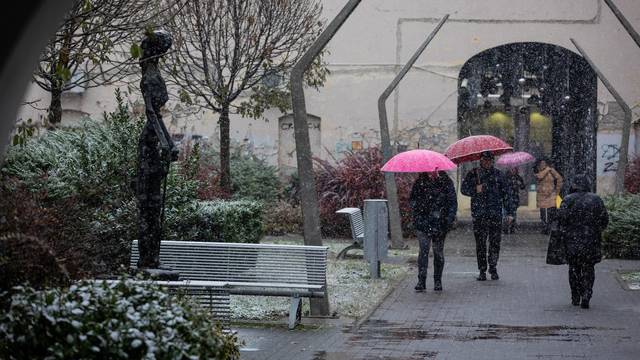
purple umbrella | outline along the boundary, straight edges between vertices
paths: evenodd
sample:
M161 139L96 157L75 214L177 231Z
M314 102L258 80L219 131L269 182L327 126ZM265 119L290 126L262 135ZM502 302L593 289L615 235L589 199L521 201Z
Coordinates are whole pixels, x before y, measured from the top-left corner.
M497 166L511 168L530 163L534 162L535 158L530 154L523 151L518 152L508 153L500 156L496 163Z

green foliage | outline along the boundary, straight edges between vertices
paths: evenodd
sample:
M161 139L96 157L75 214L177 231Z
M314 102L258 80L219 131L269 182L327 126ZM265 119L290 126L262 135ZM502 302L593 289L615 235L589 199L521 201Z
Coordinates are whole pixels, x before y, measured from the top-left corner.
M133 59L138 59L141 57L142 53L142 48L138 45L139 44L133 43L130 48L130 54Z
M232 149L230 157L232 184L232 199L237 200L252 200L261 201L266 204L273 203L282 195L282 185L278 177L277 168L268 164L254 155L246 153L243 148L239 146ZM220 163L218 150L213 148L207 148L202 150L198 149L197 155L199 163L199 178L202 183L216 178L219 172L218 168ZM195 156L190 154L187 158ZM200 184L203 185L212 185L210 184Z
M634 194L627 194L620 196L613 195L605 197L604 200L609 214L610 220L608 227L603 233L603 249L606 257L617 258L640 259L640 238L638 235L640 232L640 195Z
M167 238L179 240L212 241L247 243L258 243L262 235L263 222L262 217L263 205L258 202L245 200L235 201L227 201L217 200L213 201L193 202L188 207L167 209Z
M232 186L234 199L245 199L262 201L266 203L275 201L278 197L281 191L281 184L278 178L277 169L273 166L269 165L253 156L244 156L240 155L232 157L231 164Z
M32 123L32 119L28 119L25 123L18 125L16 132L12 139L12 146L24 146L31 137L35 134L35 128Z
M40 237L54 248L60 257L72 259L83 259L83 265L78 264L80 273L109 270L117 267L118 262L126 261L128 245L136 233L137 212L134 191L132 187L137 165L137 142L144 123L131 116L120 92L116 91L117 107L115 111L104 115L104 122L85 120L79 128L59 129L48 132L41 137L29 139L24 145L10 148L2 175L3 184L7 186L9 177L16 183L15 187L31 194L38 201L22 201L22 205L8 197L6 203L22 207L11 221L22 226L7 225L9 229ZM30 223L36 224L44 219L42 226L24 226ZM12 192L9 196L24 196L19 192ZM3 209L3 212L12 213L12 209Z
M104 282L98 283L82 282L67 289L52 289L40 291L20 286L12 297L9 309L0 316L0 357L4 359L184 359L190 358L222 359L239 359L239 351L236 337L225 333L204 313L182 299L171 297L155 286L135 284L131 279L108 284Z
M130 183L135 173L137 157L137 142L143 125L141 121L132 118L118 90L115 95L118 102L117 110L105 115L105 122L84 120L78 128L61 129L47 132L44 136L32 139L23 146L9 148L6 164L2 171L3 175L11 176L21 180L33 191L46 189L51 200L59 199L75 195L86 201L92 202L97 199L113 201L121 200L124 194L131 194Z

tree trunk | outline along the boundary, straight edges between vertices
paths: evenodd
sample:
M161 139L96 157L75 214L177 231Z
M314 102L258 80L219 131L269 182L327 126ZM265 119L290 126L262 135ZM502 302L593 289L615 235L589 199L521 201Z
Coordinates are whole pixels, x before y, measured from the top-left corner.
M62 88L55 85L57 84L52 84L50 105L48 111L48 120L49 124L54 125L59 124L61 121L62 110L61 101Z
M223 104L219 119L220 137L220 185L224 192L230 195L231 191L230 157L230 129L229 108L229 104Z

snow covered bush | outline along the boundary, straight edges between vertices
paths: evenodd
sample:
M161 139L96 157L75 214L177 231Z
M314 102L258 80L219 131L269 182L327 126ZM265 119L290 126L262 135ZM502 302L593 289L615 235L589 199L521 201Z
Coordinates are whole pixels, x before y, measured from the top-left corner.
M144 122L131 115L119 92L115 94L119 106L114 112L104 115L104 121L83 120L78 127L58 129L46 132L42 137L34 138L22 147L11 147L8 152L6 163L2 171L6 175L21 179L31 190L46 189L49 199L54 200L74 195L87 202L94 202L99 206L106 202L120 199L131 192L131 182L135 177L137 158L137 142Z
M180 209L167 209L167 239L205 241L213 241L247 243L258 243L263 233L263 227L262 216L263 206L261 202L245 200L231 201L220 200L194 202L188 207Z
M282 186L278 177L276 167L269 165L262 160L254 156L238 154L231 159L231 174L233 194L232 198L238 200L252 200L261 201L264 203L275 203L280 195Z
M219 152L215 147L197 143L192 145L188 143L184 148L184 155L188 177L198 180L198 199L203 200L209 200L227 198L235 200L255 200L268 204L276 202L282 193L282 185L278 177L277 168L268 164L263 160L245 150L240 145L231 149L231 170L232 194L226 194L219 184L220 178L219 163L220 165Z
M612 258L640 259L640 225L640 195L636 194L629 194L620 196L613 195L603 198L609 214L609 224L603 233L603 251L607 257Z
M239 359L239 351L236 336L225 333L203 312L182 299L170 296L155 286L134 284L130 279L110 284L83 282L66 289L51 289L40 291L25 287L17 288L11 298L9 309L0 316L0 358L5 359L224 359Z
M1 175L0 195L4 198L0 208L0 233L15 232L36 236L51 246L58 257L67 259L67 269L74 278L99 273L112 272L128 262L130 242L138 236L137 218L138 212L133 184L137 172L138 140L144 122L132 114L120 93L116 92L117 107L114 112L105 114L103 121L83 120L77 128L59 128L45 133L42 137L32 138L24 145L10 148ZM166 209L183 212L197 199L197 181L186 178L183 174L181 163L173 163L167 180Z

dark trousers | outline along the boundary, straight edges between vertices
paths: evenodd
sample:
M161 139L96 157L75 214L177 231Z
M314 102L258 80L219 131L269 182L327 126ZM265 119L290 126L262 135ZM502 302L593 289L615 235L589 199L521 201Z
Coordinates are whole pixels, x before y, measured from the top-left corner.
M545 233L550 233L551 229L551 225L556 218L556 215L557 209L554 207L550 208L540 208L540 217L543 224L543 228Z
M426 281L428 262L428 257L431 245L433 244L434 270L434 281L438 281L441 280L445 260L444 259L444 243L446 235L446 232L432 233L428 234L420 231L416 231L417 237L419 242L418 271L418 280L423 283Z
M473 218L473 229L476 242L476 249L478 269L483 272L487 270L487 257L488 259L489 271L495 271L496 268L500 250L501 234L502 221L500 217L493 218ZM487 255L487 241L488 240L489 246Z
M593 263L569 263L569 282L571 289L572 299L583 299L590 300L593 292L593 286L595 278L595 271Z

